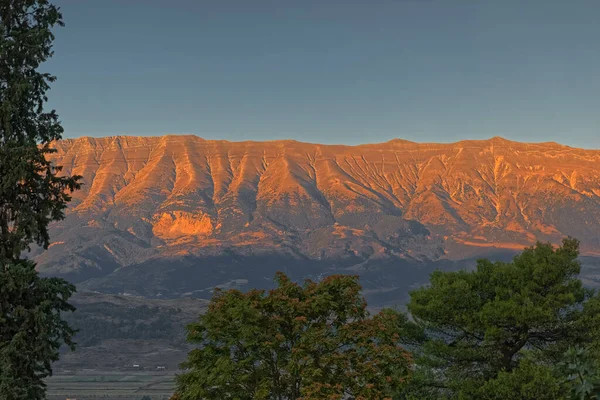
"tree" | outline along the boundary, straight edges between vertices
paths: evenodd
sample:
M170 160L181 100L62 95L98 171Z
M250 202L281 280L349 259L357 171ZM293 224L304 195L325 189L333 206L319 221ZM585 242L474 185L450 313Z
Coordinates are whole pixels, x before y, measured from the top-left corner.
M595 367L600 371L600 295L597 293L584 304L584 316L581 322L580 321L581 328L587 335L585 350L586 350L586 357L592 360L595 360Z
M48 224L64 217L64 209L70 199L68 192L77 189L79 177L62 176L60 167L51 164L45 157L53 151L50 144L60 138L63 131L55 111L45 111L46 93L55 77L37 70L42 63L52 56L53 26L62 24L62 17L57 7L44 0L0 0L0 398L8 400L26 399L32 400L45 398L43 379L51 373L51 362L58 358L58 350L62 343L72 345L73 332L61 318L60 312L74 310L67 302L75 288L63 280L39 277L32 262L21 258L22 253L33 243L48 248L49 243Z
M0 400L45 399L45 386L42 379L51 373L51 362L58 360L58 350L62 342L72 346L72 337L74 332L61 318L60 312L75 310L67 301L75 287L57 278L40 278L32 262L22 261L14 264L4 265L8 269L0 272Z
M572 347L565 353L563 362L559 363L559 370L565 376L565 380L570 383L572 400L591 400L600 399L600 372L598 368L598 360L592 358L590 354L586 349Z
M60 139L63 131L55 111L44 112L44 104L47 100L46 92L56 77L37 71L38 66L52 56L52 42L54 37L50 29L56 25L63 25L59 10L46 0L0 0L0 218L0 258L16 259L32 242L46 247L49 243L48 225L51 221L61 219L70 197L66 192L78 189L78 177L57 176L62 168L52 165L45 156L54 151L49 145L54 141Z
M402 386L408 377L409 354L398 344L400 315L389 309L371 317L367 311L365 301L361 298L358 278L353 276L331 276L318 283L307 281L302 286L292 282L283 273L277 273L276 280L278 287L267 294L263 291L254 290L245 294L235 290L216 292L206 313L197 322L189 326L188 340L201 346L190 352L188 360L181 366L187 370L177 378L177 395L180 400L213 399L378 399L391 398L391 394Z
M577 262L579 242L574 239L565 239L561 247L555 249L552 245L540 243L526 250L509 263L479 260L475 271L443 272L439 271L432 273L430 286L413 291L408 308L421 335L420 341L412 346L417 366L414 379L408 392L414 398L458 398L462 399L499 398L482 395L482 390L492 393L514 393L506 398L525 399L556 398L561 389L552 367L570 345L590 342L592 327L586 324L597 319L590 314L592 293L584 288L578 277L581 265ZM531 385L541 391L529 398L523 393L533 393Z
M491 379L485 382L478 388L470 393L460 393L461 398L467 399L490 400L503 400L507 399L516 400L567 400L567 386L561 381L552 367L545 365L541 365L528 358L523 358L515 369L509 372L504 370L500 371L495 379Z

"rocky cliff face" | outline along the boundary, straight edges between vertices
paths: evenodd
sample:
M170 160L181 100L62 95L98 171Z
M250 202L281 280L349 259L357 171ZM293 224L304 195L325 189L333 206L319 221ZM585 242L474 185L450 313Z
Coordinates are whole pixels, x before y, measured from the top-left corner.
M374 260L418 262L445 258L458 259L490 249L519 249L538 240L557 241L569 234L582 240L584 253L600 253L600 151L581 150L553 143L527 144L496 138L484 141L465 141L452 144L420 144L399 140L380 144L351 146L309 144L292 141L252 142L209 141L193 136L166 136L162 137L135 137L83 138L57 142L53 161L64 167L64 173L83 175L84 188L75 193L67 219L53 226L55 242L48 251L36 254L41 270L88 278L146 262L180 257L265 256L278 255L317 262L339 262L355 265Z

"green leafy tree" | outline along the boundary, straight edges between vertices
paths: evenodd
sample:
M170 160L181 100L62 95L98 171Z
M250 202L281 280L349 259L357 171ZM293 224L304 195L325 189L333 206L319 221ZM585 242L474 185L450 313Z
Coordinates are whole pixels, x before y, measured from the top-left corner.
M177 395L180 400L213 399L383 399L388 398L404 384L409 374L409 354L398 344L400 315L389 309L370 317L356 276L331 276L318 283L307 280L303 286L292 282L284 275L278 272L276 279L278 286L267 294L263 291L255 290L245 293L234 290L216 292L206 313L197 322L189 326L189 341L201 346L190 352L188 360L182 366L186 371L177 378Z
M600 399L600 372L598 368L598 360L592 358L589 352L582 348L572 347L564 354L564 361L559 364L559 370L566 376L565 380L570 384L571 390L571 400L593 400Z
M469 393L461 393L458 398L485 400L556 400L567 399L567 386L560 379L552 367L545 365L540 365L528 358L523 358L515 369L509 372L504 370L500 371L495 379L491 379L485 382L478 388Z
M62 25L61 15L57 7L44 0L0 0L0 400L33 400L45 398L43 379L51 373L51 362L58 358L58 350L63 343L71 345L73 332L60 317L60 312L74 310L67 302L75 288L63 280L39 277L32 262L21 258L22 253L34 244L47 248L49 244L48 224L52 221L61 219L69 199L68 192L78 188L78 177L62 176L59 167L52 165L45 157L52 152L51 143L61 138L62 128L54 111L45 111L46 93L55 77L38 71L39 65L52 56L53 26Z
M443 272L439 271L432 273L430 285L412 292L408 309L414 319L412 335L402 335L416 359L415 376L407 393L408 398L422 399L455 398L463 399L500 398L502 393L514 393L504 398L525 399L560 398L562 388L552 367L570 345L591 341L589 322L598 321L592 314L594 307L588 307L592 293L584 288L578 277L580 265L577 259L579 244L576 239L565 239L561 247L540 243L526 250L508 263L479 260L475 271ZM482 390L494 395L483 396Z

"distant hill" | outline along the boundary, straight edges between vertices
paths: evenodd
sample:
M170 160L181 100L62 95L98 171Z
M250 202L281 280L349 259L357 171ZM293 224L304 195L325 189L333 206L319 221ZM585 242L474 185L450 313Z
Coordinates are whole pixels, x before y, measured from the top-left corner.
M64 173L83 175L84 188L75 194L66 219L52 226L53 245L45 252L33 252L42 273L64 276L91 290L169 297L188 296L209 297L213 286L235 287L268 286L275 270L287 270L292 276L317 278L331 272L360 273L367 289L379 296L405 294L409 287L424 282L432 268L454 268L463 264L461 260L494 253L504 258L538 240L558 242L563 236L572 235L582 240L582 251L589 256L600 255L600 151L583 150L552 143L529 144L508 141L501 138L445 144L421 144L398 140L379 144L352 146L310 144L291 141L251 142L212 141L193 136L168 136L160 137L130 137L82 138L57 142L53 162L64 167Z
M60 359L54 366L59 373L66 371L80 371L84 368L104 370L136 370L157 371L159 366L171 371L176 370L192 347L185 342L186 331L185 327L190 323L197 320L198 316L206 310L207 302L200 299L185 299L167 300L151 299L95 293L77 293L70 302L78 309L73 313L66 313L64 317L72 327L78 330L75 339L78 348L74 353L65 349ZM138 365L139 369L132 366Z
M55 371L60 374L67 374L86 369L102 371L138 371L132 365L138 365L145 371L159 371L158 367L165 367L167 372L175 372L193 346L185 342L186 325L196 320L200 314L205 312L208 304L207 300L188 298L166 299L151 299L133 296L123 296L90 292L79 292L70 300L77 308L76 313L66 313L65 317L71 326L79 330L76 336L77 348L75 352L64 351L59 361L55 364ZM377 273L390 277L392 268L381 267L372 272L363 270L365 283L369 288L365 293L373 312L382 304L403 302L407 301L407 290L417 281L425 282L427 269L421 270L417 265L405 270L404 280L408 283L402 286L399 279L392 279L392 283L382 284L386 279L376 280L368 275ZM600 288L600 258L582 257L582 279L585 285L596 289ZM396 290L381 290L395 283L400 285ZM492 254L493 258L507 258L500 253ZM442 268L454 268L455 264L444 264ZM379 289L374 288L373 282L380 282ZM462 266L474 266L472 260Z

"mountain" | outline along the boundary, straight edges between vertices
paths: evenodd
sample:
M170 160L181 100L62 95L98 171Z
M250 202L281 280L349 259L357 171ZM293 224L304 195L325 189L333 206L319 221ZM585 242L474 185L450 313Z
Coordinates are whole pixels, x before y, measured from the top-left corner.
M208 296L214 286L233 287L268 286L272 273L280 268L297 277L315 277L334 272L361 273L367 289L381 294L402 291L425 278L432 268L454 268L465 264L457 261L490 254L506 257L538 240L557 242L567 234L581 239L583 253L590 256L600 255L600 151L577 149L553 143L532 144L513 142L501 138L445 144L415 143L397 139L386 143L354 146L309 144L294 141L240 142L205 140L196 136L120 137L66 139L56 143L52 159L67 174L83 175L84 187L74 194L66 219L51 226L53 242L48 251L34 250L33 254L43 274L61 275L88 289L153 296Z

